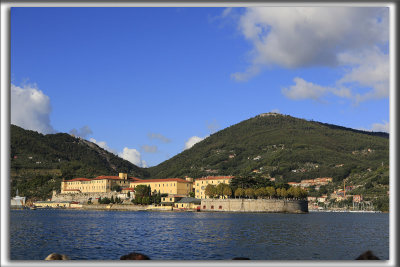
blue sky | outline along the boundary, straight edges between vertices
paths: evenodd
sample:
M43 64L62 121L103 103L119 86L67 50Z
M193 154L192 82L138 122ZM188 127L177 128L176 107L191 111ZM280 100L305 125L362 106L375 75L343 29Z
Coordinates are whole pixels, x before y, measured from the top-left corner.
M388 8L165 8L11 8L11 122L25 128L45 133L62 132L72 133L92 141L139 166L154 166L175 155L214 132L259 114L273 111L301 118L335 124L353 128L389 132L389 62L388 47L389 37Z

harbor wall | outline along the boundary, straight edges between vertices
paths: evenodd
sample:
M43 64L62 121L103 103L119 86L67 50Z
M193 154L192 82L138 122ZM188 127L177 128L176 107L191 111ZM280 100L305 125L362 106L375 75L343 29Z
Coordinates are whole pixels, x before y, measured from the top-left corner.
M173 207L169 206L165 206L145 205L134 205L130 204L126 205L120 204L84 204L81 209L90 210L111 210L132 211L171 211Z
M102 198L106 198L104 197L111 198L112 196L115 198L121 194L116 192L98 193L85 193L65 194L57 193L53 192L52 199L50 200L59 202L62 201L72 201L79 202L83 204L86 204L91 197L93 203L97 203L97 198L101 197Z
M201 211L226 212L252 212L287 213L308 213L308 200L278 199L202 199L201 204Z

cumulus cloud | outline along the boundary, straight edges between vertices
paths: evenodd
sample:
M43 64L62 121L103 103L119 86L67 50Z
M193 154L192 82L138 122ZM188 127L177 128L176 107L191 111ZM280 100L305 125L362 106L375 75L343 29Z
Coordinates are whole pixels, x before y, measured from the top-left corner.
M93 134L93 133L89 126L86 125L84 126L78 130L74 128L75 129L70 130L70 132L69 133L75 136L82 137L80 138L85 138L89 135Z
M11 123L13 124L29 130L33 130L44 134L55 133L55 131L51 125L50 120L51 107L50 98L46 95L34 85L26 85L22 87L15 86L14 84L11 84Z
M96 144L100 147L114 154L118 154L116 150L109 147L105 141L97 141L96 139L92 138L91 138L88 140Z
M390 126L389 122L386 122L382 123L374 123L372 126L372 131L377 132L385 132L389 133L390 131Z
M135 149L126 147L124 147L123 151L118 154L119 156L120 157L132 163L137 166L142 167L147 167L147 163L143 160L141 159L141 155L139 151Z
M365 93L355 93L355 98L356 102L365 101L371 99L377 99L384 98L389 96L389 78L390 72L389 55L385 54L376 47L374 47L368 50L364 50L357 53L342 53L338 55L339 62L343 65L352 66L338 82L337 82L339 86L350 86L353 84L360 87L367 87L372 89Z
M306 81L302 78L296 77L294 80L295 84L287 88L282 88L282 93L287 97L294 100L311 99L318 101L325 95L329 93L332 93L338 96L350 98L352 93L346 88L341 88L339 89L331 87L325 87Z
M193 136L189 138L185 143L184 151L185 150L191 148L193 145L205 139L206 138L202 138L197 136Z
M389 8L376 7L252 7L246 9L245 13L240 17L238 27L243 36L253 45L253 49L249 52L250 63L245 71L234 73L230 76L237 81L245 81L260 73L263 68L277 66L287 68L325 66L338 68L345 74L328 88L302 80L297 80L296 85L282 91L290 99L301 99L310 98L315 100L328 93L341 97L352 98L357 103L368 100L387 97L389 93L389 55L383 51L388 47L389 35Z
M338 65L337 54L346 51L355 51L387 42L389 37L388 26L388 8L362 7L253 7L247 9L239 21L239 28L245 38L253 44L252 59L253 65L277 65L290 68L320 65Z
M164 143L170 143L171 141L170 139L166 137L161 134L157 133L148 133L147 135L149 139L153 140L154 139L158 140Z
M91 138L88 140L96 144L100 147L128 161L137 166L142 167L148 167L148 166L145 160L142 160L141 155L139 151L133 148L124 147L123 151L118 153L115 149L110 148L105 141L98 141L93 138Z
M158 147L156 146L144 145L140 148L142 148L142 150L148 153L154 153L158 152Z

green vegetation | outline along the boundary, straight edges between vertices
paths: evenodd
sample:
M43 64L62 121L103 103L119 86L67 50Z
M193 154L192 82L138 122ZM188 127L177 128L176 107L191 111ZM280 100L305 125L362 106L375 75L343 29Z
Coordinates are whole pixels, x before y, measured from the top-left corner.
M228 192L222 193L215 188L214 196L249 197L279 197L296 193L289 191L288 182L297 182L301 180L322 177L333 177L333 183L309 191L309 196L319 196L323 194L332 194L334 190L343 187L343 182L355 188L349 193L362 195L364 199L382 210L388 209L389 171L389 136L385 133L376 133L356 130L334 125L305 120L283 115L264 115L248 119L213 134L191 148L156 166L146 169L138 167L102 149L93 143L65 134L44 135L11 125L11 193L15 194L16 188L24 196L44 199L50 196L52 190L60 190L60 179L82 177L92 178L101 175L115 175L119 172L128 172L130 177L150 178L190 177L197 178L212 175L235 175ZM152 202L151 198L154 194L140 196L143 202ZM275 178L276 184L269 181L271 177ZM252 188L254 192L250 190L246 193L246 188Z
M208 184L205 189L205 193L208 197L213 198L221 198L219 197L228 198L234 197L237 198L242 198L244 197L252 199L253 198L259 199L268 198L285 198L306 199L308 195L307 191L299 187L291 187L287 184L277 183L279 184L271 183L265 178L241 177L234 177L229 185L227 184L221 183L216 186L211 184Z
M128 162L88 141L63 133L45 135L32 131L26 130L11 124L11 195L15 194L17 187L20 195L35 199L45 199L50 197L52 190L60 190L60 183L63 178L67 179L80 177L93 178L100 175L116 175L120 172L127 172L131 176L143 178L149 177L147 171L136 166Z

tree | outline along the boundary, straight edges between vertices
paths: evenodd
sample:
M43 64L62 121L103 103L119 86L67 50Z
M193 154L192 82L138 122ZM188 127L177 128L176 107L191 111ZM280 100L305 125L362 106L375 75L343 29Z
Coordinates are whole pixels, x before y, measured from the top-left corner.
M270 186L269 186L267 187L266 188L266 195L271 198L275 197L276 195L276 191L274 187Z
M216 191L215 189L216 193L216 196L219 197L224 195L223 191L224 187L225 184L223 183L218 184L216 187Z
M136 197L140 197L149 196L151 191L149 190L149 186L143 185L139 185L135 187L135 195Z
M281 198L286 198L288 195L287 190L284 188L278 188L276 191L278 196L283 197Z
M224 183L223 191L223 195L228 197L229 199L232 195L232 190L229 185L225 184Z
M257 189L256 188L255 193L254 191L256 197L259 198L263 198L266 194L266 189L262 187Z
M189 196L194 198L195 196L195 192L189 192Z
M255 194L255 192L253 188L249 188L245 189L245 195L249 198L254 198Z
M112 195L110 201L111 203L115 203L114 197Z
M238 188L236 189L234 195L235 193L235 197L239 197L239 198L244 196L245 194L245 192L243 188Z
M214 185L208 184L205 189L205 195L206 195L211 198L214 198L216 194L216 186Z
M127 196L129 199L131 195L130 192L130 191L128 191Z
M112 186L111 189L112 191L121 192L122 190L121 186L116 184Z

